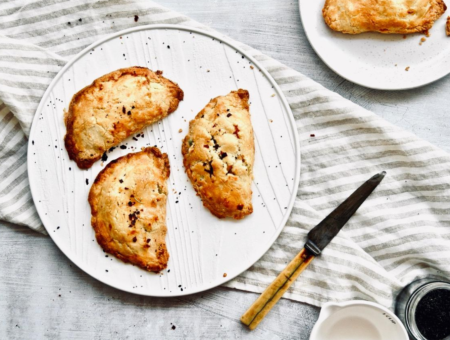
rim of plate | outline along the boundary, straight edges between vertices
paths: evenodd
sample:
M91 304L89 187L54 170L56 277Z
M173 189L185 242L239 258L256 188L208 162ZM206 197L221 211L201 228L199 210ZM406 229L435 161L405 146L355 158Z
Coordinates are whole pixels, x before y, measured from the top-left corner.
M302 24L305 34L311 46L315 52L319 57L326 65L329 68L334 72L343 78L357 85L368 88L376 90L393 91L397 91L414 89L422 87L433 83L447 76L450 72L450 68L437 76L435 79L427 81L426 82L411 86L389 87L383 87L371 85L370 83L366 83L354 80L351 76L346 75L330 65L327 60L327 55L322 53L315 43L314 39L311 38L309 31L304 24L304 20L302 8L302 3L305 3L305 0L299 0L299 11Z
M237 273L230 276L219 282L214 282L209 285L204 285L192 291L166 294L168 293L137 292L117 285L113 282L109 282L96 275L96 271L83 264L79 263L75 256L70 256L58 243L47 228L44 222L46 216L40 211L42 206L34 204L42 223L48 234L63 254L80 269L97 280L107 285L116 289L137 295L156 297L173 297L190 295L205 291L222 285L227 282L233 279L247 270L261 258L271 247L282 231L291 213L295 201L300 179L300 167L301 161L299 140L295 122L292 111L283 93L276 82L264 67L256 60L239 47L228 38L219 33L213 33L200 29L181 25L161 24L155 25L145 25L131 28L119 31L95 42L84 49L69 61L58 73L49 85L42 98L36 111L36 113L40 111L45 104L44 103L58 80L79 58L87 53L94 48L106 42L119 36L139 31L159 29L168 29L192 32L216 39L234 49L243 55L259 69L273 86L285 109L292 129L295 147L295 174L292 194L285 214L278 229L268 243L263 252L253 256L249 262L249 265ZM34 182L32 172L32 164L29 157L27 160L27 169L29 176L30 189L34 203L35 199L34 194ZM27 150L30 155L31 149L31 136L34 132L38 118L37 114L34 115L29 137Z

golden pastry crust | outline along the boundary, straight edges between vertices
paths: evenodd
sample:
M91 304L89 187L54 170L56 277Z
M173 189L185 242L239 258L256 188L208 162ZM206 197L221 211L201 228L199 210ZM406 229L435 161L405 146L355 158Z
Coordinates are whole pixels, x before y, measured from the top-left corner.
M322 13L326 23L333 30L349 34L357 34L371 31L386 34L399 34L420 33L425 32L432 28L434 23L446 10L446 6L443 0L326 0Z
M75 161L80 169L90 168L95 161L99 160L108 149L118 144L131 135L140 131L145 127L165 117L177 109L179 103L183 98L183 91L173 82L163 77L161 71L154 72L145 67L131 67L114 71L97 79L90 85L81 90L73 96L68 111L65 115L65 123L67 130L65 138L65 145L71 160Z
M447 16L446 27L446 35L449 36L450 36L450 15L448 18Z
M170 174L170 167L167 154L162 154L157 147L147 147L140 152L128 154L109 163L98 175L90 190L88 201L91 207L91 224L95 231L97 241L104 251L113 255L125 262L133 264L148 271L158 272L166 268L169 257L165 241L167 230L166 224L167 180Z
M249 96L248 91L240 89L225 96L220 96L212 99L202 111L190 122L188 133L184 139L182 146L183 162L188 176L194 188L203 201L203 205L219 218L230 217L241 219L253 212L251 187L252 183L255 148L253 130L250 117L248 100Z

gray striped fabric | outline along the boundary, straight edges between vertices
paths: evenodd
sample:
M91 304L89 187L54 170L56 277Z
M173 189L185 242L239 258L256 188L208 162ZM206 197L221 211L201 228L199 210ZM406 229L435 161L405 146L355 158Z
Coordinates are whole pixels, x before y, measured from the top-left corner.
M442 151L327 90L299 73L248 47L237 44L256 58L271 74L283 90L293 110L302 146L301 182L292 214L283 232L272 248L253 267L226 286L257 292L262 291L304 244L306 233L360 184L377 171L386 170L388 175L381 185L318 259L303 274L286 296L293 299L319 305L327 301L340 301L352 299L369 299L390 307L397 291L411 280L427 275L450 276L450 156ZM75 0L46 0L30 2L26 0L10 0L0 2L0 218L44 232L30 195L26 169L26 156L27 136L37 106L50 81L72 56L103 36L135 25L164 23L190 25L201 28L205 27L185 17L154 4L147 0L119 0L99 1ZM133 19L135 14L140 15L138 24Z

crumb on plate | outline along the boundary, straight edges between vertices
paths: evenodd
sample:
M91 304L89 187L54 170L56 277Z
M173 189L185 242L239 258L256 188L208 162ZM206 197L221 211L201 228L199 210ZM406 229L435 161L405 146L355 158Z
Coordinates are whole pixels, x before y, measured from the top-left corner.
M450 16L447 17L446 28L446 35L449 36L450 36Z

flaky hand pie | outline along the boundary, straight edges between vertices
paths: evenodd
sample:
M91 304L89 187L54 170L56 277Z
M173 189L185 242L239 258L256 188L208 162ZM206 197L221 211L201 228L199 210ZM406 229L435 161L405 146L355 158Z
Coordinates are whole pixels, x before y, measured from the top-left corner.
M146 68L140 67L130 67L112 72L97 79L90 85L84 88L74 95L65 116L65 122L67 130L65 138L65 145L70 158L76 162L79 168L86 169L91 167L94 162L100 159L105 151L119 143L131 135L140 131L145 127L165 117L177 109L179 103L183 98L183 91L173 82L163 77L161 71L154 72Z
M248 100L249 96L248 91L240 89L225 96L220 96L213 99L206 106L189 124L189 131L182 144L183 161L187 174L197 193L201 198L205 207L209 209L211 213L220 218L229 217L240 219L253 212L251 187L253 176L253 168L255 151L253 130L250 117Z
M157 147L149 147L140 152L128 154L109 163L98 175L89 193L89 203L91 207L91 223L95 231L97 241L104 251L109 253L124 261L140 267L148 271L158 272L166 268L169 257L166 247L165 238L167 230L166 224L167 180L170 174L170 167L167 154L162 154Z
M333 30L349 34L357 34L372 31L387 34L404 34L425 32L431 28L436 20L446 11L446 6L443 0L326 0L323 10L323 16L328 26Z

